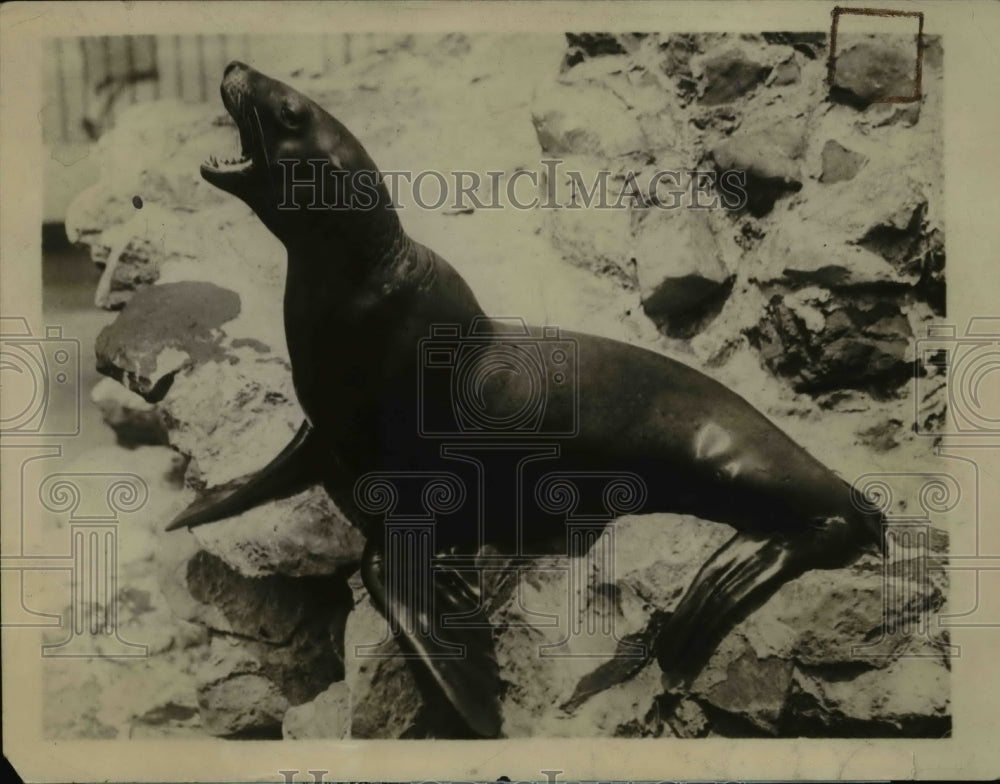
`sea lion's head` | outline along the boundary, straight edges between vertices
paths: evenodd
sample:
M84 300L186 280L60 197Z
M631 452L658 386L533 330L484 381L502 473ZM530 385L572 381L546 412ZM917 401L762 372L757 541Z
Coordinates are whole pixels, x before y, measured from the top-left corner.
M222 101L239 130L239 155L222 160L214 155L201 165L201 174L209 183L244 200L276 236L289 247L306 238L335 235L371 246L371 240L356 235L377 232L382 235L395 219L387 191L371 158L349 130L319 105L290 86L269 77L236 60L226 67L221 85Z

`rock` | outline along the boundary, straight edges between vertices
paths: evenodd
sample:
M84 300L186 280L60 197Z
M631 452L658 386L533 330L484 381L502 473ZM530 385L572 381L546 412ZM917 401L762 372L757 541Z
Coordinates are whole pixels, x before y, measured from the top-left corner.
M628 107L619 95L599 84L591 83L574 86L572 90L557 85L541 90L532 107L532 120L541 150L547 156L588 155L609 158L641 152L648 143L635 119L629 115Z
M872 726L918 735L928 727L943 727L947 720L947 668L939 641L918 635L919 623L943 606L947 585L942 571L925 580L911 562L929 552L897 549L886 573L877 557L867 555L844 569L812 571L782 586L767 602L735 627L688 687L673 685L648 658L660 619L676 605L698 568L733 532L728 527L672 514L622 518L613 524L611 562L595 551L587 558L546 557L525 571L492 573L483 591L484 607L494 628L496 653L504 683L501 706L504 737L528 737L544 725L547 736L647 737L671 733L682 737L817 734L853 734L851 716L866 715ZM414 683L387 634L387 625L363 596L348 625L347 685L354 698L353 737L402 737L429 730ZM899 689L892 699L874 699L849 684L875 683L882 672L895 684L920 661L929 681L916 692ZM571 634L568 620L575 612L587 624L613 632ZM567 593L573 568L584 568L585 595ZM886 579L895 582L896 605L882 595ZM375 643L368 656L357 657L355 645ZM948 549L946 540L933 541L934 553ZM612 658L615 653L636 652L637 659ZM820 696L811 701L799 697L804 690ZM884 636L887 627L900 632Z
M830 139L825 144L822 151L822 170L820 181L829 184L852 179L867 160L865 156L847 149L834 140Z
M204 548L218 555L240 573L252 577L274 574L297 576L324 575L359 563L364 543L363 535L345 519L321 487L314 487L288 498L266 504L215 524L194 529L195 537Z
M177 371L192 364L222 357L218 327L237 316L240 311L240 299L236 293L208 283L186 282L163 285L136 293L132 307L124 311L116 321L104 328L97 337L96 348L99 371L126 384L129 388L150 402L159 402L166 394Z
M105 378L98 382L91 392L91 401L100 409L104 422L114 430L119 444L128 447L144 445L167 445L168 435L157 409L138 395L110 378Z
M673 735L680 738L694 738L705 737L709 732L711 723L704 710L696 700L683 698L672 707L672 712L669 707L661 711L663 715L668 717L666 720Z
M572 67L586 58L607 55L625 54L627 50L623 45L621 40L622 36L610 33L566 33L566 37L569 47L564 60L565 67Z
M887 452L899 446L897 439L901 432L903 424L901 420L893 418L876 424L869 428L858 432L858 436L861 442L869 446L877 452Z
M887 36L876 41L866 41L844 48L837 52L830 96L832 100L863 110L873 102L889 99L909 98L917 95L916 70L917 61L916 46L913 37L905 37L905 42L896 42Z
M792 662L774 658L759 659L751 653L747 652L727 664L724 671L725 677L708 687L701 684L699 694L703 701L722 711L737 716L765 734L778 735L778 725L785 709L786 699L791 683L794 666Z
M731 102L745 95L766 79L772 69L749 58L738 49L732 49L724 53L704 60L702 66L700 102L706 105L714 105Z
M197 278L226 284L227 276L218 274L220 266L226 273L239 268L244 276L256 266L254 262L262 249L271 247L271 243L266 240L255 248L245 243L246 231L231 237L222 248L214 248L210 258L206 258L205 247L218 244L212 239L228 231L227 218L232 212L233 205L220 205L195 215L189 211L169 210L155 202L151 202L122 222L111 224L89 239L92 258L103 272L95 294L95 304L103 309L118 310L129 301L134 291L165 279L176 278L175 268L190 270L198 268ZM258 238L260 233L250 228L250 237ZM78 201L87 198L86 192Z
M264 678L250 674L239 674L205 687L199 692L199 704L201 720L208 734L224 737L264 739L280 739L281 724L288 702L278 693L274 684Z
M949 671L937 660L926 658L898 659L886 670L863 672L848 682L816 677L806 668L795 670L788 700L797 719L798 734L807 736L856 735L860 730L870 737L947 737L952 729L948 713L950 689Z
M566 262L616 281L628 289L635 289L637 285L635 268L630 251L632 236L628 212L621 210L567 209L550 212L546 217L546 224L553 242Z
M245 577L229 567L219 558L204 551L197 551L186 563L186 584L191 595L198 603L215 607L220 612L208 624L219 630L277 645L287 642L306 617L317 611L314 591L317 587L295 579L278 575L258 578ZM217 620L220 616L225 620L221 623Z
M212 638L210 659L198 672L198 705L205 730L213 735L225 737L239 737L280 738L281 722L290 704L273 682L261 673L261 665L245 648L239 640L225 635L216 635Z
M77 641L77 650L82 657L88 655L112 658L123 655L146 656L151 668L158 671L163 664L158 657L203 645L208 641L206 629L174 616L158 588L148 560L137 562L133 561L121 567L119 578L128 585L116 593L114 606L93 603L80 608L82 617L75 618L79 623L115 629L114 635L96 635ZM71 627L76 610L68 604L63 610L59 625L45 630L44 638L45 644L58 645L73 638ZM130 555L127 551L118 555Z
M703 561L728 538L731 528L671 514L622 518L613 524L610 550L614 555L610 570L596 565L601 559L555 558L522 573L516 587L494 597L490 617L495 626L496 649L506 687L502 705L504 734L509 737L527 737L540 722L555 736L573 737L585 732L607 736L639 736L653 732L646 719L660 690L658 668L639 659L625 671L631 678L612 677L588 698L573 700L582 682L613 657L619 646L604 633L570 635L570 614L580 614L584 631L595 619L599 630L609 624L616 638L630 643L626 649L629 654L641 654L643 634L653 622L653 610L669 613ZM570 600L567 591L580 578L589 589L577 600ZM555 623L539 625L540 616L551 615ZM583 569L587 577L571 578L573 569Z
M895 209L880 214L878 210L870 211L867 227L863 235L858 238L858 244L878 254L905 272L913 271L915 251L918 245L927 203L919 189L914 187L908 191L903 198L885 202L876 202L895 205Z
M95 304L99 307L110 310L118 310L126 304L136 288L154 283L159 278L159 269L163 262L163 251L146 237L133 235L127 230L128 223L114 229L125 228L120 233L126 236L121 242L109 247L101 279L95 293ZM102 239L106 241L111 239L110 235L117 232L112 229L103 234Z
M221 360L194 365L176 376L168 394L158 405L168 426L172 446L191 458L187 478L189 485L201 488L218 486L261 469L289 442L304 418L296 402L289 368L285 360L253 347L225 347L219 343Z
M699 49L698 39L695 35L681 34L672 34L667 40L660 43L658 47L662 55L660 63L660 68L665 75L673 79L676 85L676 90L681 106L685 107L695 100L698 94L698 82L693 73L691 65L692 57L698 53Z
M899 553L885 571L875 556L865 556L845 570L813 571L783 586L765 606L742 622L724 642L691 687L693 695L715 715L722 710L733 725L772 735L854 735L859 727L852 718L864 715L872 728L881 727L886 734L924 734L928 728L947 729L948 667L939 642L919 635L919 618L944 606L946 577L940 571L923 581L918 570L904 565L909 558L931 555L925 550ZM927 676L916 689L886 685L867 689L862 684L895 683L922 670ZM894 605L883 594L886 579L894 583L894 598L906 597L902 604ZM801 698L802 691L812 694L816 701ZM932 543L935 552L948 544ZM769 672L771 677L759 678L760 672ZM894 627L896 634L885 634Z
M927 302L937 315L944 315L946 306L945 255L943 235L939 227L923 229L917 251L907 266L913 270L919 269L920 278L916 286L919 296Z
M672 77L691 78L692 73L690 65L690 60L699 50L696 36L685 34L672 34L664 41L659 44L659 48L663 56L661 67L665 74Z
M889 395L912 377L912 367L907 355L912 336L908 322L897 305L872 295L859 296L848 302L819 293L806 291L797 295L773 296L757 327L747 332L752 345L760 351L763 361L771 371L790 380L796 391L819 394L835 389L862 389L879 398Z
M197 705L171 701L151 709L133 720L129 732L129 739L187 738L189 739L204 738L204 733Z
M902 172L868 166L854 179L829 186L829 199L804 203L798 213L797 220L818 230L834 232L840 241L856 245L881 256L901 273L912 275L920 268L921 243L928 206L928 200L921 185Z
M824 186L830 197L821 201L806 200L794 210L781 215L757 249L755 261L744 267L751 280L770 285L777 282L785 291L817 285L836 292L842 303L868 309L864 301L855 303L856 297L866 296L859 287L877 287L884 293L893 292L898 306L908 308L911 301L922 300L939 311L944 307L944 253L940 230L927 221L928 202L921 186L899 172L885 172L869 164L853 179Z
M793 57L775 67L769 80L769 84L776 87L792 85L799 81L801 73L801 69L796 59Z
M169 534L158 564L158 579L173 611L180 617L216 631L213 638L214 664L201 672L203 702L224 714L223 719L205 720L217 735L244 731L227 729L230 723L244 721L239 717L252 714L252 707L239 705L239 692L227 682L236 678L253 677L252 696L260 696L265 687L256 681L265 680L276 694L293 706L310 700L344 675L343 624L354 603L343 576L300 578L278 576L255 578L243 577L217 557L199 549L195 537L178 532Z
M894 286L901 290L915 282L914 277L902 275L882 257L859 245L846 243L841 227L824 223L819 220L802 220L797 214L789 213L788 219L773 227L761 243L755 255L755 261L746 268L753 281L760 283L781 282L793 289L816 285L831 289L842 290L846 287L876 285L889 287Z
M698 326L720 310L734 280L721 261L721 254L706 213L698 210L683 209L671 211L654 211L645 216L634 248L637 276L644 312L670 335L683 336L697 330Z
M93 260L105 270L95 298L99 307L117 309L129 299L131 289L157 280L160 264L185 245L185 230L177 231L178 222L188 229L199 223L195 211L227 204L228 197L202 180L197 166L192 163L230 145L235 129L228 115L202 105L171 101L138 102L124 109L111 132L103 134L96 147L102 179L75 198L67 210L65 221L68 239L90 245Z
M352 699L351 727L350 734L351 738L396 738L404 736L418 720L422 703L420 694L395 642L391 639L387 622L371 604L366 595L362 594L348 619L345 634L345 681Z
M333 684L313 700L298 706L291 707L285 714L282 726L282 737L286 740L325 740L344 739L350 737L351 719L351 707L350 692L345 682L339 682Z
M350 605L350 597L343 599L343 588L318 582L315 586L318 610L308 613L301 627L295 631L286 645L278 646L255 640L245 641L246 650L260 663L260 674L274 684L290 705L297 705L313 699L332 683L344 678L344 653L334 644L344 637L337 623L342 625ZM337 605L341 601L347 601L345 605Z
M862 128L883 128L896 125L911 127L918 123L920 117L921 103L916 101L911 103L899 104L881 103L873 104L867 108L865 112L857 121L857 127Z
M770 212L779 197L800 190L802 186L802 177L799 166L794 159L801 155L801 136L776 130L772 132L758 132L750 134L738 134L712 148L710 155L720 176L725 172L730 171L745 173L746 180L747 208L752 215L760 216Z
M193 596L188 586L188 574L191 563L196 560L204 559L207 554L201 547L190 531L183 530L163 534L159 537L155 567L158 586L167 604L175 617L208 629L231 631L232 627L221 609L211 604L201 602Z
M826 32L764 32L761 37L769 44L783 46L789 46L805 55L809 60L814 60L828 48Z

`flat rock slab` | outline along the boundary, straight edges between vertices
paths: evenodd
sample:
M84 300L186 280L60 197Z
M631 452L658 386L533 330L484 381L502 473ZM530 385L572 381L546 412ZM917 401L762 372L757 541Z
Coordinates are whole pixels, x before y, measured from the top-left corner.
M237 293L206 282L186 281L142 289L135 294L130 306L111 324L104 328L98 336L95 347L99 371L122 382L149 402L157 402L165 396L174 374L183 367L225 356L220 349L222 336L217 330L223 324L237 317L240 312L240 299Z

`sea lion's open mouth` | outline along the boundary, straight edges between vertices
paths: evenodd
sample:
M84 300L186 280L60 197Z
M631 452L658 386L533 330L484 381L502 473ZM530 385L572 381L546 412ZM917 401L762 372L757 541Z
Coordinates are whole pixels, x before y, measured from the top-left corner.
M203 169L207 169L214 174L220 174L227 175L245 172L253 166L253 161L245 152L240 159L225 159L220 161L215 155L210 156L203 164Z
M239 153L235 156L230 152L224 157L220 155L211 155L200 167L201 174L210 183L230 192L237 192L251 175L254 168L254 150L261 147L262 141L258 136L259 120L254 109L245 71L228 69L220 89L224 105L237 126L240 144Z

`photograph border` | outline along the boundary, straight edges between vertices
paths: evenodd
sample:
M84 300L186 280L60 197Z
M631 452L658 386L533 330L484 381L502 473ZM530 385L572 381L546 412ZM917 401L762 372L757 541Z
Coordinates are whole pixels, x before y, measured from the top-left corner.
M313 781L312 771L326 771L325 781L493 780L532 781L731 779L819 779L994 778L1000 756L994 737L1000 684L995 663L1000 631L990 628L952 628L950 641L963 649L952 670L953 737L942 739L605 739L601 738L474 741L246 741L206 740L47 741L42 732L40 634L23 629L2 629L4 753L26 781L288 781L283 771L299 771L294 781ZM10 3L0 7L0 270L0 313L24 317L36 333L44 328L41 309L42 144L39 117L42 98L41 40L50 36L97 34L195 33L214 28L245 32L311 32L319 19L340 31L657 30L669 19L675 32L813 31L828 28L838 9L819 2L626 2L611 4L559 1L550 3L307 3L255 4L203 3ZM945 206L948 252L948 321L962 331L971 318L995 315L1000 272L995 256L1000 239L999 155L984 149L1000 125L1000 85L983 82L982 73L1000 73L1000 53L988 31L1000 32L1000 5L983 2L916 2L905 5L923 16L923 33L943 36L945 56ZM1000 475L998 452L976 443L980 480ZM4 533L18 521L5 492L2 510ZM979 504L982 515L1000 507L996 493ZM853 5L840 5L839 12L853 13ZM5 612L13 597L2 597Z

